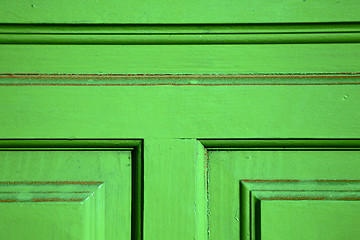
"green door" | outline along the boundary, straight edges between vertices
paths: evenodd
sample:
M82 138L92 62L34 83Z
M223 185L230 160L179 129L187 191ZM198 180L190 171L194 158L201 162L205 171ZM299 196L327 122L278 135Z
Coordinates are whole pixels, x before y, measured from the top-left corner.
M360 88L360 24L358 0L295 0L284 2L275 0L237 1L233 0L217 1L150 1L83 1L12 0L0 5L0 239L15 240L25 239L84 240L240 240L285 240L292 239L330 240L359 239L360 205Z

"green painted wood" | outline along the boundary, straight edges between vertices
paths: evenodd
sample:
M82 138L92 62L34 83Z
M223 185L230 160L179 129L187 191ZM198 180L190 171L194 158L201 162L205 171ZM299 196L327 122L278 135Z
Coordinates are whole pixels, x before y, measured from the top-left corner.
M43 240L48 239L89 239L89 234L91 233L88 222L89 220L85 213L87 211L85 205L77 203L41 203L36 205L34 204L12 203L2 203L0 206L1 217L0 224L0 237L3 239L9 239L13 240L22 239L39 239ZM101 240L105 238L97 238Z
M357 211L360 198L360 181L356 170L359 166L358 160L360 152L355 150L341 149L301 149L301 144L297 150L286 149L272 150L253 150L241 149L230 151L209 151L209 178L208 183L209 239L216 239L222 238L231 239L272 239L303 239L304 235L307 239L339 239L340 235L346 234L349 238L356 238L360 233L353 229L353 224L359 221Z
M48 45L4 44L0 45L0 73L94 73L153 74L223 74L246 73L330 73L359 72L360 50L359 44L337 44L332 44L235 44L223 45L219 44L209 45L88 45Z
M28 181L24 182L0 182L0 202L21 202L19 203L28 202L65 202L69 201L78 202L84 202L95 196L95 194L98 195L98 191L104 192L99 188L103 187L104 183L100 181L87 182L53 181L51 182Z
M359 85L360 73L317 73L269 74L52 74L30 73L0 73L0 85L10 85L55 86L237 86L256 85L260 86L267 85L323 85Z
M100 150L129 150L140 151L142 142L141 140L125 139L68 139L64 140L64 139L55 138L50 141L47 139L38 139L34 140L30 139L20 139L13 140L7 139L0 139L0 148L3 150L30 150L28 149L37 150Z
M311 24L307 23L277 24L160 24L89 24L85 25L77 24L73 25L59 24L0 24L0 44L71 44L86 45L90 44L103 45L116 45L123 44L140 45L149 44L153 45L180 44L273 44L306 43L359 43L359 24L355 22L351 23L319 23Z
M163 24L159 25L131 24L119 25L103 24L77 25L55 24L0 24L0 44L71 44L86 45L90 44L103 45L116 45L123 44L140 45L149 44L153 45L176 44L267 44L312 43L359 43L359 36L360 32L359 23L324 23L308 24L304 23L290 24L181 24Z
M0 34L74 34L89 34L102 35L100 34L117 35L123 34L132 35L148 35L173 34L201 34L205 35L218 34L259 34L266 33L271 34L286 33L290 34L313 33L359 33L360 22L332 22L330 23L284 23L278 24L274 23L258 24L238 24L234 23L228 24L206 24L202 23L198 24L103 24L105 23L97 24L0 24Z
M197 140L195 144L196 148L196 160L195 171L196 177L195 175L196 180L195 184L196 184L196 197L195 228L196 226L195 233L196 239L207 239L208 224L208 206L207 197L208 199L207 191L208 181L207 183L208 177L208 166L207 168L208 153L206 149L202 143Z
M109 86L105 87L87 86L0 86L1 95L8 100L0 104L2 111L8 113L0 117L2 126L7 128L1 128L1 138L45 139L57 138L74 139L70 141L54 141L53 145L47 141L13 140L1 143L4 148L16 150L20 147L25 147L45 150L55 146L59 149L70 148L72 143L74 149L83 150L87 147L93 147L102 150L109 148L134 147L137 141L128 141L122 144L108 140L104 143L83 144L78 138L98 139L107 138L144 138L144 199L143 204L144 214L144 239L206 239L207 231L207 203L204 191L207 181L203 177L206 172L205 158L201 157L206 152L195 138L285 138L283 140L265 141L244 143L243 139L226 144L223 140L211 144L202 140L206 146L215 148L242 147L295 147L300 142L296 140L288 142L287 138L355 138L359 137L357 107L359 103L357 85L343 85L241 86L195 86ZM316 147L357 148L357 141L349 140L320 142L312 140L301 147ZM352 171L340 171L344 158L339 154L338 166L331 168L338 179L352 173L356 176L357 162L352 160ZM295 165L286 177L299 176ZM311 164L314 160L310 157L306 163L298 163L299 167ZM327 167L326 155L324 154L322 164ZM138 222L132 224L137 228L141 227ZM31 179L25 174L23 179ZM210 226L210 234L214 233ZM96 159L96 164L102 163Z
M360 43L360 33L322 33L320 34L280 34L268 36L260 34L247 35L233 34L228 34L224 35L220 34L204 35L175 35L171 34L163 35L144 35L146 36L128 35L111 36L105 35L56 35L46 34L42 35L28 34L14 34L0 35L0 44L53 44L57 45L62 44L74 44L85 45L90 44L113 45L122 44L137 45L150 44L154 45L177 44L273 44L296 43Z
M0 211L1 215L0 228L0 238L13 240L22 239L100 239L131 239L132 229L132 174L131 151L101 150L79 150L71 149L53 150L49 146L47 150L22 150L18 147L14 150L1 149L0 154ZM51 141L46 142L51 145Z
M359 26L358 3L353 0L340 1L302 0L287 2L258 0L254 2L235 1L209 2L200 1L184 2L117 1L77 2L23 2L15 0L0 6L0 144L0 181L36 181L37 191L22 184L6 186L8 193L0 193L0 214L0 238L24 239L26 233L34 239L110 239L237 239L241 234L258 238L258 215L250 219L250 212L241 209L256 211L260 202L262 224L260 234L265 239L296 239L303 234L294 227L301 225L307 227L306 238L336 239L340 231L346 230L350 239L357 239L358 230L353 226L358 220L358 181L341 184L333 180L318 183L313 179L358 179L359 99ZM39 181L60 181L65 179L76 181L103 181L105 193L105 226L96 209L97 202L75 189L65 194L66 184L59 184L57 194L50 185L40 185ZM242 177L257 179L302 179L302 183L282 182L278 184L239 182ZM345 220L338 225L330 220L339 215ZM56 226L65 226L55 233L46 223ZM79 199L85 202L69 204L68 199ZM59 199L33 203L32 199ZM286 231L279 231L291 220ZM45 218L47 223L38 221L39 216ZM93 196L101 196L97 190ZM24 232L14 231L23 228Z
M144 239L203 239L196 236L196 233L202 234L200 230L205 222L197 221L202 218L200 215L203 210L204 199L201 196L204 190L199 174L203 173L203 169L199 169L200 161L197 156L202 153L197 151L195 139L145 139L144 144Z
M0 128L0 138L62 138L66 139L87 138L140 138L281 138L358 138L360 117L358 107L360 102L358 85L310 86L306 85L292 86L225 86L100 86L0 86L0 96L7 101L0 101L0 111L7 114L0 114L0 125L5 127Z
M253 150L283 150L287 149L292 150L302 150L306 149L311 150L317 149L330 150L335 150L333 149L341 150L348 149L354 150L359 149L360 145L359 139L344 139L341 138L337 139L306 139L306 142L302 139L231 139L231 141L228 139L203 139L199 141L205 146L207 150L228 150L232 149Z
M256 23L272 23L276 22L280 23L295 22L354 22L359 21L359 3L355 0L316 0L312 1L296 0L285 2L277 0L265 1L266 0L246 1L237 1L233 0L219 1L206 1L202 0L188 1L167 1L163 0L153 1L148 0L144 1L118 1L114 0L102 1L81 1L73 2L69 0L58 2L51 2L43 0L23 1L25 0L16 0L9 2L3 2L0 9L0 23L62 23L77 24L82 23L86 24L97 23L177 23Z
M261 239L268 240L283 239L281 240L294 239L327 239L331 240L342 239L352 239L360 237L360 232L356 224L359 220L359 201L265 201L261 203L261 221L263 222L261 232Z

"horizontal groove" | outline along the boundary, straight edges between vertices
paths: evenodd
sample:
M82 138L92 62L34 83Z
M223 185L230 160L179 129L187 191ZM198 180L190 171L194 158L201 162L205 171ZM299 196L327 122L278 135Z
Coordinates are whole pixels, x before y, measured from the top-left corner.
M99 35L83 34L79 35L73 34L68 34L64 35L58 34L0 34L0 44L54 44L58 45L63 44L86 45L158 45L181 44L301 44L305 43L309 44L314 43L360 43L360 32L353 32L351 33L299 33L295 34L285 33L263 34L185 34L147 35L141 35L137 34L131 35L113 35L97 34Z
M233 34L240 33L309 33L356 32L360 32L360 23L356 22L352 22L348 23L307 23L299 24L295 23L281 24L201 24L0 24L0 33L5 34L15 33L16 34L22 33L23 34L210 34L229 33Z
M238 149L245 150L287 150L329 150L340 151L342 150L347 151L356 150L356 151L360 149L360 139L247 139L216 139L214 140L199 140L203 145L210 150L219 150L230 149L234 150Z
M41 151L82 151L133 151L133 148L58 148L54 147L56 148L0 148L0 151Z
M27 149L38 150L85 150L106 150L113 151L134 149L135 148L140 146L142 140L132 140L110 139L76 139L72 140L66 139L0 139L0 150L23 150Z
M298 151L319 152L324 151L333 152L331 151L337 152L341 151L342 152L359 151L360 149L360 148L290 148L244 148L238 147L240 148L228 148L224 147L226 148L207 148L208 151L215 151L213 152L220 151L232 151L236 152L243 151L250 151L265 152L280 151L285 152Z
M103 25L99 24L91 25L76 25L28 24L0 24L0 44L74 44L85 45L89 44L114 45L120 44L129 45L134 45L149 44L153 45L170 44L283 44L320 43L360 43L360 23L315 23L313 24L211 24L178 25L174 24L143 25Z
M296 201L309 200L327 200L344 201L360 201L360 198L336 198L318 197L317 198L311 197L274 197L270 198L262 198L261 200L269 201L276 200L292 200Z

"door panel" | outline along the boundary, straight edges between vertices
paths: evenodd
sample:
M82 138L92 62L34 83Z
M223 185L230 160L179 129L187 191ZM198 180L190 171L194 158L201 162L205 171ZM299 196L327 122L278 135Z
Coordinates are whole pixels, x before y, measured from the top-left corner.
M39 150L38 148L22 150L6 150L0 151L0 212L1 216L0 225L0 239L7 239L92 239L96 240L111 239L131 239L132 203L132 153L128 150L121 151L94 149L56 149L56 144L45 150Z
M261 201L261 239L266 240L286 240L309 239L334 240L343 239L358 239L360 236L360 231L358 227L360 210L360 204L359 199L355 200L325 200L319 201L315 199L313 200L287 200Z
M210 239L258 239L338 239L344 232L354 239L360 236L360 231L355 230L354 224L359 221L358 209L360 197L360 183L358 174L360 151L347 149L302 148L290 149L270 149L219 151L209 151L208 187L209 235Z
M0 235L1 239L44 239L104 239L105 221L104 217L105 205L104 193L100 193L103 189L96 189L96 192L78 193L70 192L56 193L60 186L53 188L54 193L22 192L16 192L17 198L8 200L8 196L4 196L1 201L0 208L1 217L0 224ZM38 191L37 184L30 184L35 185L32 191ZM65 195L77 195L75 196L68 196L72 198L62 197ZM8 191L1 195L10 195ZM8 184L18 184L15 182Z

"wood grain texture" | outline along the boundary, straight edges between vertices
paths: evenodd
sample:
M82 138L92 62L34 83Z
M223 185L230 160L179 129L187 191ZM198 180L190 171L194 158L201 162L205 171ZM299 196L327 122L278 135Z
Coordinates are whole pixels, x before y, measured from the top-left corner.
M359 214L360 201L285 201L266 201L261 204L261 219L262 223L261 234L261 239L271 240L280 239L288 240L293 239L327 239L331 240L356 238L360 237L360 233L356 225ZM305 231L299 230L298 226L302 226Z
M13 23L5 24L0 24L0 34L70 34L74 35L79 34L99 35L103 34L112 35L166 35L171 34L175 35L180 34L206 35L219 34L276 34L285 33L290 34L313 33L359 33L360 22L337 22L325 23L315 22L313 23L274 23L252 24L242 24L238 23L222 24L208 24L204 23L194 24L107 24L103 23L97 24L17 24Z
M259 73L328 73L359 72L360 52L360 44L353 44L294 44L228 45L109 45L34 45L18 44L14 45L4 44L0 45L1 54L0 58L0 73L96 73L151 74L210 74Z
M354 170L358 164L358 151L343 150L305 149L290 150L286 149L272 150L267 151L239 149L230 151L210 151L209 156L209 217L210 240L222 237L234 239L259 239L261 234L261 239L279 239L278 231L283 227L288 234L282 235L281 239L295 239L303 236L299 230L298 223L306 229L306 235L314 239L324 239L320 236L325 236L329 239L335 239L343 233L343 228L335 227L337 220L341 226L349 225L349 236L358 236L359 232L350 230L352 222L358 221L356 214L350 214L357 209L359 197L359 185L358 174ZM304 208L304 212L313 212L316 216L310 217L296 212L299 207ZM328 226L335 224L332 228L324 232L327 225L320 219L327 219ZM266 211L262 211L264 206Z
M283 239L285 235L276 235L273 229L282 229L283 225L267 221L275 218L306 226L310 211L318 214L310 224L326 220L326 213L344 216L354 220L346 229L356 229L358 203L351 205L357 197L358 141L360 134L360 93L359 89L360 57L360 6L357 0L263 0L247 1L241 0L207 1L143 0L123 1L111 0L77 1L13 0L0 4L0 146L0 190L3 182L39 182L76 183L102 180L106 186L105 239L167 240L172 239L239 239L239 228L249 223L238 223L247 215L238 211L245 203L239 201L239 178L249 186L253 180L259 186L278 184L293 186L305 179L321 180L318 185L340 186L337 191L347 190L333 197L319 192L280 192L258 196L263 199L264 239ZM10 217L8 223L22 216L28 232L45 229L44 239L97 238L92 232L97 227L93 217L91 201L81 207L77 196L89 193L75 193L61 202L57 192L50 199L32 192L24 197L35 196L35 208L24 206L21 210L14 198L0 196L0 214ZM68 215L75 218L65 231L49 232L54 228L50 223L69 224ZM0 231L6 235L7 222L0 217ZM13 231L14 239L25 239L20 233ZM54 222L47 213L60 216ZM296 207L304 208L307 212L300 214ZM296 223L293 214L303 217ZM344 183L328 180L347 179ZM297 231L284 231L289 236ZM346 204L336 200L347 198ZM233 151L240 146L243 151ZM331 198L333 203L323 203ZM12 229L21 229L17 224Z
M143 45L194 44L279 44L320 43L358 43L360 31L359 23L354 22L348 23L286 23L276 24L272 23L264 24L70 24L0 24L0 44L52 44L101 45Z
M0 10L0 23L60 23L77 24L82 23L86 24L97 23L142 23L146 24L153 23L173 23L177 24L186 23L190 24L199 23L275 23L304 22L354 22L359 21L359 5L357 0L316 0L312 1L294 0L285 2L278 0L264 1L266 0L246 1L239 1L233 0L217 1L213 0L209 1L200 0L188 1L162 0L154 1L150 0L122 1L111 0L105 1L87 1L79 0L75 2L68 0L58 2L42 0L25 1L23 0L16 0L2 3Z
M28 238L29 236L44 239L52 235L54 239L63 239L65 235L59 233L66 233L66 239L105 239L109 238L140 239L142 226L141 213L142 200L141 171L141 156L138 156L139 141L103 140L74 140L74 142L66 140L16 140L10 141L2 140L0 150L1 170L0 198L7 201L1 201L0 209L2 216L0 235L12 239ZM46 226L41 222L47 222L54 227ZM25 227L23 232L17 231L21 226ZM116 227L118 223L122 223L121 230ZM120 149L128 143L128 148ZM40 216L47 220L39 221ZM101 147L93 150L92 146ZM29 229L26 225L33 226ZM55 143L59 143L57 148ZM68 225L72 222L72 227Z
M44 182L25 181L21 182L0 182L0 202L49 202L76 201L83 202L89 199L94 196L98 189L100 189L103 183L104 182L91 182L81 181L77 182L69 181L52 181Z
M197 174L203 171L197 167L202 164L197 159L196 139L153 139L149 138L144 140L144 194L145 198L144 205L144 239L201 239L196 236L198 228L202 226L205 222L196 222L202 218L200 217L203 202L199 202L203 188Z
M0 44L65 44L87 45L91 44L100 45L144 45L148 44L155 45L182 44L272 44L327 43L359 43L360 28L358 23L355 22L351 23L318 23L312 24L308 23L266 24L114 24L43 24L0 24Z
M219 86L215 87L193 86L107 86L99 87L77 86L0 86L0 94L5 101L0 101L0 110L6 114L0 115L0 124L7 127L0 128L0 138L62 138L66 139L87 138L187 138L331 138L358 138L360 117L358 109L360 98L358 86L302 86Z

